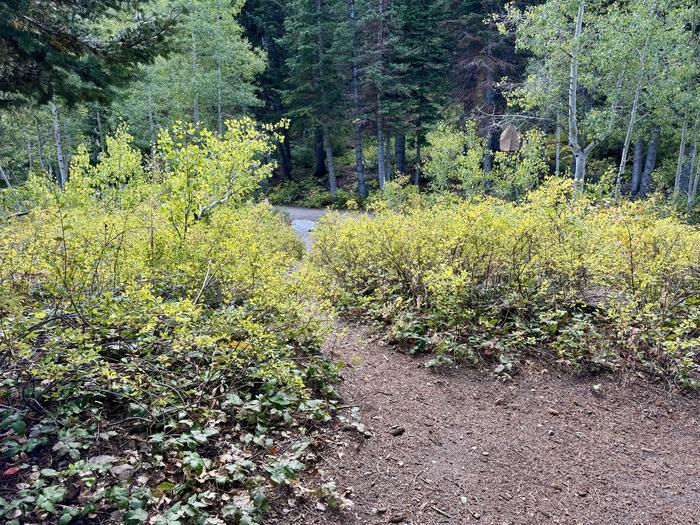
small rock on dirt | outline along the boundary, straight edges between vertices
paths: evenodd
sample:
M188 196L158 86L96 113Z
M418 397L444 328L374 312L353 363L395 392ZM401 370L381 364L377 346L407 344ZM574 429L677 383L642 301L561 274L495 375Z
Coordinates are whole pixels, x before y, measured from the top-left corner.
M390 433L394 436L397 437L403 435L405 432L405 428L403 427L394 427L390 429Z
M111 474L120 481L126 481L130 479L133 475L135 469L132 465L126 464L122 464L124 465L119 465L111 468L110 471Z

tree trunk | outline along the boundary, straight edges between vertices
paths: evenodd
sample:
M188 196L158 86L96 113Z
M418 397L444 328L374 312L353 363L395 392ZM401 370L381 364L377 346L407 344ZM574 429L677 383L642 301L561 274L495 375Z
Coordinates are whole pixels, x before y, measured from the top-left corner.
M376 126L377 148L377 166L378 178L380 189L383 189L387 178L386 167L385 150L384 146L385 142L383 117L382 110L383 103L382 98L381 82L377 84L376 107ZM378 59L377 68L381 76L383 74L384 64L383 62L384 58L384 4L385 0L378 0L378 18L377 31Z
M67 181L68 173L66 161L63 151L61 129L59 121L58 111L54 98L49 103L53 121L53 127L59 173L59 185L61 189L65 189L65 185Z
M8 177L6 173L1 164L0 165L0 177L4 182L7 188L11 188L12 186Z
M381 116L378 116L377 121L376 137L377 139L377 166L378 180L380 189L383 189L386 181L386 171L385 173L386 165L384 155L385 150L384 145L384 139L383 120Z
M321 127L316 127L314 131L314 176L321 177L327 173L325 161L326 161L326 156L323 144L323 131Z
M681 187L690 190L692 183L692 174L694 170L696 157L697 157L697 138L695 138L691 147L690 156L689 160L684 167L681 180Z
M200 113L198 93L197 78L198 61L196 37L194 27L191 27L191 64L192 72L193 92L193 120L196 126L200 120ZM190 0L190 10L193 6L193 0Z
M355 173L357 182L357 191L361 198L367 198L367 191L365 174L364 169L364 156L362 140L362 131L363 125L361 115L361 102L360 83L358 61L358 35L356 21L356 11L355 0L350 0L350 19L352 35L352 107L354 134Z
M280 141L277 145L277 150L279 161L280 175L283 180L291 180L290 168L287 162L286 154L284 148L284 143Z
M482 163L482 168L485 174L489 174L492 170L492 165L493 157L492 152L490 149L490 140L489 140L485 149L483 158Z
M323 130L323 145L326 156L329 180L329 189L331 194L334 199L337 197L337 181L334 167L332 147L328 128L324 127Z
M405 133L401 132L397 132L395 139L394 148L396 163L396 170L402 175L406 173L406 138Z
M643 162L644 144L643 140L640 136L635 143L633 158L633 168L630 192L630 196L636 196L639 194L643 169Z
M37 142L37 146L39 159L40 164L44 172L48 172L48 164L46 161L44 154L44 147L43 140L40 129L38 119L34 117L35 126Z
M561 151L561 135L562 127L560 117L561 116L557 115L556 130L555 168L555 175L558 176L560 175Z
M422 163L421 150L421 141L422 137L419 131L416 135L416 161L414 176L414 181L413 181L416 186L419 186L420 182L421 170Z
M385 171L386 179L391 180L393 174L391 152L391 136L388 132L384 134L385 140L385 151L384 155L385 163Z
M147 89L148 103L148 114L149 130L152 148L155 153L156 139L155 121L154 117L152 96L150 84Z
M66 146L64 154L65 158L66 170L68 172L72 159L73 147L72 139L73 137L69 124L70 118L68 117L63 120L62 126L63 130L63 134L65 137L65 142Z
M636 87L628 125L622 153L616 181L614 198L617 203L621 195L622 178L625 172L632 135L636 120L636 116L643 82L644 68L644 63L646 51L646 47L639 60L641 61L639 78Z
M223 137L224 128L224 124L222 104L222 75L221 66L219 62L217 65L217 127L219 135Z
M368 194L364 169L364 164L362 138L362 125L356 121L354 128L354 143L355 165L355 171L357 183L357 191L361 198L366 198Z
M103 152L105 151L105 135L102 123L100 110L99 106L96 106L96 122L100 145L100 151Z
M660 141L660 128L657 126L653 126L652 131L652 137L647 150L644 168L640 185L639 194L642 197L646 197L649 193L652 181L651 174L655 168L658 149Z
M569 144L575 159L574 187L579 191L583 191L585 180L585 173L586 161L590 153L596 146L598 142L595 139L585 147L582 147L579 142L577 111L578 77L579 55L580 50L578 44L582 31L583 20L585 4L585 0L579 0L579 4L575 26L574 39L577 43L572 51L571 56L569 84L569 106L568 110L569 130Z
M34 166L33 158L33 154L31 141L27 140L27 151L29 168L29 172L30 174L33 170L33 164Z
M587 156L582 150L574 154L574 164L575 168L574 179L574 185L577 190L581 192L584 188L585 180L585 175Z
M688 192L688 200L687 211L689 215L691 213L696 201L697 197L698 189L700 185L700 163L699 161L696 171L694 179L693 179L692 175L689 179Z
M285 130L284 135L284 140L282 143L282 151L288 167L289 175L289 180L293 180L293 163L292 159L290 139L288 131Z
M678 199L680 193L682 169L685 157L685 152L686 144L689 113L687 109L686 109L681 132L681 141L680 141L674 185L673 198Z
M690 157L684 166L681 175L681 180L680 184L681 188L686 188L690 190L692 183L692 175L694 170L696 157L697 157L698 141L698 126L700 119L700 112L696 116L693 128L692 135L693 138L690 153Z

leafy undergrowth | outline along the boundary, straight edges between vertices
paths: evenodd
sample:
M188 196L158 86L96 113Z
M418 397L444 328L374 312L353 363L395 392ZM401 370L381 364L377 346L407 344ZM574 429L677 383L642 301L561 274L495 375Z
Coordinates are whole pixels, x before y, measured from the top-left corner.
M339 187L336 197L333 197L328 189L322 186L312 178L297 182L293 181L285 181L271 188L268 193L268 197L270 202L275 205L281 205L296 206L308 208L341 208L345 207L348 201L355 201L356 197L353 193Z
M569 181L552 181L530 194L523 204L512 204L493 199L425 205L402 211L383 210L372 216L341 217L330 215L317 227L311 259L324 287L339 304L351 312L382 320L389 326L391 339L416 351L434 352L434 365L457 361L493 365L497 374L512 374L519 359L532 354L581 370L593 371L632 367L645 370L685 388L698 388L700 356L700 231L673 218L660 216L649 202L626 203L614 208L594 204L582 196L572 197Z
M0 520L7 523L209 523L250 524L260 522L271 489L292 483L311 451L316 430L329 420L337 368L321 357L318 349L330 323L319 302L312 302L300 272L292 271L304 251L301 244L269 207L244 204L258 182L241 178L265 169L258 159L267 146L254 149L260 134L249 124L230 142L202 133L198 143L191 131L162 138L159 170L144 174L138 156L128 147L128 138L110 143L110 151L95 168L74 159L72 180L64 193L38 180L24 190L32 193L30 202L42 202L26 215L0 225L0 348ZM215 207L207 205L219 192L237 196ZM235 174L246 186L234 185L222 174Z

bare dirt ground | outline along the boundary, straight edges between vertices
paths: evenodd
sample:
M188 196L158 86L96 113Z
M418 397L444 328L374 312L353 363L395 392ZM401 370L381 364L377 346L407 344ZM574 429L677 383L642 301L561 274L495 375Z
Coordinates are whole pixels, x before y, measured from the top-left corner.
M355 504L349 511L339 512L319 509L315 500L290 501L287 494L275 499L273 514L266 519L267 524L458 524L469 523L492 524L700 524L700 405L697 398L669 392L635 375L580 379L526 365L512 381L502 382L482 370L459 369L440 374L425 368L423 359L401 354L373 339L366 328L349 326L326 344L327 356L347 362L340 390L345 404L358 406L361 419L371 437L338 425L328 436L315 467L299 481L309 487L323 476L332 478Z

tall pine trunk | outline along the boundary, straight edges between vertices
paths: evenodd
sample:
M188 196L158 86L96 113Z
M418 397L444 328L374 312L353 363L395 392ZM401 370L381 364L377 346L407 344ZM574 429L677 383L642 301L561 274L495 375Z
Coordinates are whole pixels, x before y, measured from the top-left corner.
M383 189L386 181L386 162L384 156L385 149L384 146L384 138L383 119L380 114L377 119L376 131L377 145L377 166L378 180L380 189Z
M398 131L395 138L394 148L396 164L396 170L402 175L406 173L406 137L405 133Z
M417 131L416 136L416 153L415 164L414 179L413 181L416 186L419 186L420 182L422 161L421 150L422 140L421 133Z
M638 137L635 143L633 157L633 168L630 192L630 196L637 196L640 191L641 180L643 169L644 143L642 138Z
M391 144L391 135L388 131L385 134L385 152L384 156L385 162L385 174L387 180L391 180L393 174L391 153L392 149Z
M290 139L288 131L285 130L284 135L284 140L282 143L282 153L288 167L288 172L289 180L293 180L293 163L291 149Z
M367 192L366 181L364 169L364 156L362 140L363 134L363 128L361 110L361 102L360 83L358 61L358 36L356 20L356 11L355 0L350 0L350 17L352 36L352 107L354 132L353 136L354 142L355 166L355 172L357 183L357 191L361 198L367 198Z
M334 199L337 197L337 181L334 167L332 146L329 132L327 127L323 127L323 144L326 157L329 181L329 189L331 194Z
M43 171L47 173L49 169L49 165L44 155L44 147L43 140L38 120L35 116L34 118L36 135L37 142L37 146L39 161Z
M325 156L326 157L323 145L323 132L321 127L316 127L314 131L314 176L321 177L327 173L325 161Z
M380 81L375 88L377 88L376 101L376 127L377 149L377 166L378 178L380 189L383 189L387 179L385 152L385 141L384 118L382 111L383 107L383 95ZM384 48L385 44L384 37L384 4L385 0L378 0L378 15L377 36L378 58L377 68L381 76L384 72Z
M54 98L49 103L52 117L55 145L56 145L57 161L59 172L58 182L61 189L65 189L65 185L67 181L68 173L68 169L63 150L61 128L59 120L58 110Z
M649 193L651 189L652 178L651 175L656 166L656 162L659 144L660 144L660 128L656 125L652 127L652 136L647 151L644 168L640 185L639 195L642 197L646 197Z
M279 166L281 178L284 180L291 180L291 176L289 166L287 163L287 159L284 150L283 142L279 142L277 145L277 152L279 160Z

